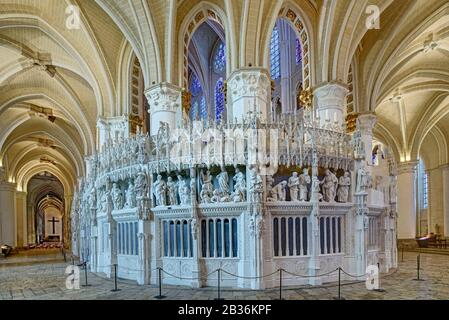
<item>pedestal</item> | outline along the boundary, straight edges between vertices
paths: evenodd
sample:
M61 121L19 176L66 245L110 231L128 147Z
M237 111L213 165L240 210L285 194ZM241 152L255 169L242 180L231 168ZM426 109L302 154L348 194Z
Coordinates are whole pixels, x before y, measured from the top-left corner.
M13 183L4 182L0 182L0 244L4 244L9 245L13 247L17 247L17 229L16 212L15 195L16 185Z
M398 218L398 239L408 239L406 240L415 239L416 235L416 203L415 180L416 169L417 161L402 163L398 166L397 187L398 194L397 198Z

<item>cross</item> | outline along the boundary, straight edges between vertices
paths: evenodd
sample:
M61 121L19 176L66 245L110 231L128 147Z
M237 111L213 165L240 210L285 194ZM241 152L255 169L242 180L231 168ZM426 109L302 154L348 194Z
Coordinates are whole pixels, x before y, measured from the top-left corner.
M51 234L55 234L55 224L56 222L60 222L59 220L55 220L55 217L52 217L52 219L47 221L52 222L53 233Z

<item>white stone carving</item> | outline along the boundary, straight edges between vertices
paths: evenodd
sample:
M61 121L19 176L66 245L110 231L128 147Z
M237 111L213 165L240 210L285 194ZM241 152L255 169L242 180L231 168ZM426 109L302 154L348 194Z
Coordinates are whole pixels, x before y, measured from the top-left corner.
M221 167L221 171L217 176L220 194L224 197L229 195L229 177L227 172L224 166Z
M153 195L155 196L156 202L156 206L165 206L166 204L166 196L167 186L161 175L158 175L156 180L153 184Z
M300 181L299 180L298 174L297 172L293 172L291 177L288 180L288 185L290 193L290 197L291 201L299 201L298 198L298 194Z
M308 199L308 186L311 182L311 178L309 174L308 173L308 169L304 167L303 172L299 177L299 200L302 201L307 201Z
M280 201L286 201L286 193L287 181L282 181L272 188L271 193L271 197L267 200L271 202Z
M168 177L167 182L168 201L168 204L171 205L176 205L178 204L177 197L177 188L176 184L173 180L172 177Z
M345 172L344 175L339 178L339 186L337 192L337 196L338 202L340 202L344 203L348 202L349 193L351 182L350 172Z
M179 197L180 199L180 203L181 205L185 205L189 204L190 200L190 193L189 188L186 181L183 179L181 175L178 175L178 180L177 184Z
M321 183L323 187L323 197L324 201L329 202L335 202L335 195L338 183L338 179L334 173L332 173L328 168L325 173L325 176L321 182Z
M136 197L136 193L134 183L131 181L130 180L126 194L126 200L125 207L128 208L134 208L137 206Z
M253 202L261 202L262 198L263 190L263 182L262 177L258 174L257 169L254 167L249 170L250 176L249 186L249 190L248 190L251 197L250 200Z
M234 187L234 191L231 197L234 202L241 202L246 201L246 180L244 174L237 168L236 167L236 172L233 178L234 183L235 181Z
M113 202L113 206L114 210L119 210L123 209L123 194L119 187L118 187L117 183L113 183L111 194Z

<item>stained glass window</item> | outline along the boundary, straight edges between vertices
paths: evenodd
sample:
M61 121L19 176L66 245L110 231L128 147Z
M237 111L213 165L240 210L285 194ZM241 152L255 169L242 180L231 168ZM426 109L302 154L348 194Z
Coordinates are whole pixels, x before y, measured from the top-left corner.
M193 73L191 77L191 80L190 91L194 97L195 96L196 96L202 92L202 88L199 80L195 73Z
M279 35L279 31L277 26L275 26L272 33L270 44L270 70L272 79L276 79L280 78L280 54Z
M224 110L224 85L223 80L221 77L217 82L215 88L215 112L216 120L218 120L222 118L222 114Z
M190 111L190 117L192 120L196 120L197 119L198 109L198 103L196 100L192 105Z
M214 70L219 73L224 71L226 63L225 46L225 44L221 42L220 43L217 48L214 58Z
M300 41L297 37L295 40L296 40L296 63L297 65L301 63L302 57L302 53Z
M203 96L201 100L200 111L200 118L202 119L206 119L208 116L208 112L207 108L206 101L205 97Z

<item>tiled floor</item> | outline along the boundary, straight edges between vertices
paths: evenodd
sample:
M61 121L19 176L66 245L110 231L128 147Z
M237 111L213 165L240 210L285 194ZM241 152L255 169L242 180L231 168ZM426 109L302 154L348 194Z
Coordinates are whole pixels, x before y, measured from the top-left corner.
M93 274L88 274L90 287L82 287L78 290L68 290L65 284L66 280L65 269L67 264L62 261L58 262L53 261L37 262L33 260L27 265L3 264L0 258L0 299L151 299L158 294L158 288L154 286L139 286L132 282L119 280L118 286L121 290L117 292L110 292L114 285L112 280L103 278ZM341 294L346 299L406 299L410 300L423 299L449 299L449 256L441 255L421 254L422 277L426 281L413 281L416 276L416 253L404 253L404 262L400 262L399 269L394 273L382 278L381 285L385 292L367 291L364 282L342 285ZM283 290L283 298L300 300L307 299L331 299L337 295L337 287L334 283L320 287L288 288ZM201 300L214 299L217 295L216 288L191 289L184 287L164 286L163 294L169 299L194 299ZM278 289L261 291L239 290L228 290L224 289L221 296L227 299L243 300L248 299L275 299L279 297ZM84 271L81 271L81 284L84 284Z

